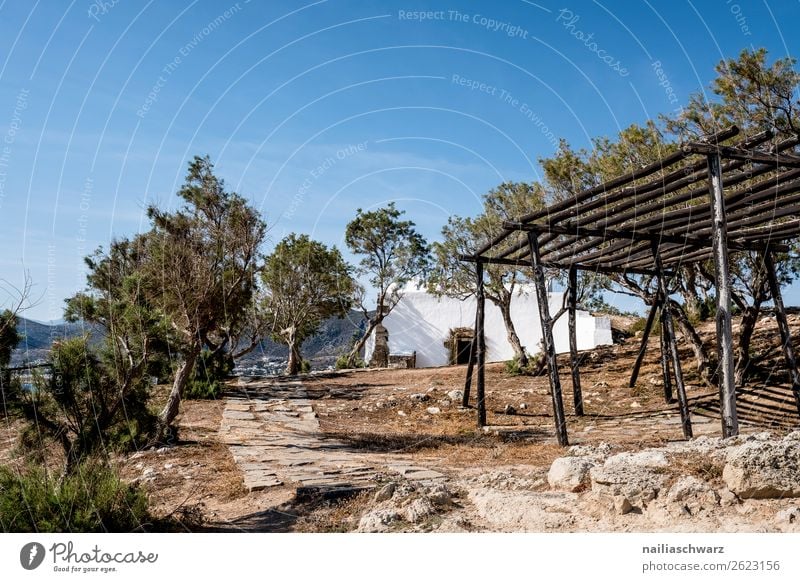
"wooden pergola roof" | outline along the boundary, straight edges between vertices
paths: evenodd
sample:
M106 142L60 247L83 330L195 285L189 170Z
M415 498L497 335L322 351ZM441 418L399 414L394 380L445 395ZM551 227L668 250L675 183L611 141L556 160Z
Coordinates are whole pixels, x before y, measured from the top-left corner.
M544 273L546 267L568 270L568 302L571 369L575 415L584 415L576 337L577 270L653 275L659 287L646 324L630 384L634 385L657 310L662 314L662 367L666 403L673 403L673 379L684 437L692 438L691 415L681 369L667 279L680 266L713 258L717 301L717 342L722 434L726 437L738 434L731 311L731 286L729 251L759 251L762 255L779 326L782 348L791 380L795 402L800 413L800 371L797 366L773 256L775 252L790 250L785 243L800 236L800 157L793 152L800 139L792 138L775 143L769 130L731 145L721 145L739 134L739 128L731 127L699 141L687 143L657 162L594 187L514 221L504 222L502 233L474 253L459 258L476 264L476 333L472 343L462 405L467 406L474 370L479 427L486 424L484 363L486 351L484 332L485 305L484 264L531 266L542 330L543 354L548 366L557 441L564 446L569 443Z
M729 146L718 145L740 133L737 127L732 127L701 141L684 144L674 153L650 165L584 191L572 197L503 225L505 231L465 260L514 265L531 265L527 231L538 235L542 263L544 267L612 272L655 274L652 244L658 245L664 269L670 270L689 263L712 258L713 211L709 198L709 178L708 155L719 155L727 224L727 245L729 250L785 250L784 241L800 236L800 156L791 153L800 140L793 138L774 144L768 131Z

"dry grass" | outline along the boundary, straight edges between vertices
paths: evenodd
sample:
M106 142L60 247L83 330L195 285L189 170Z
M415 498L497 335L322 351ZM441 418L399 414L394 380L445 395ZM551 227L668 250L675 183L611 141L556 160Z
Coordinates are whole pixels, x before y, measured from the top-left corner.
M691 475L715 485L722 485L722 472L724 463L710 459L707 455L698 453L683 453L680 455L672 455L670 459L670 468L673 473L677 475Z
M293 527L293 531L308 533L342 533L356 530L361 515L371 506L374 491L364 491L348 498L330 501L319 498L303 504L294 504L293 509L299 516Z

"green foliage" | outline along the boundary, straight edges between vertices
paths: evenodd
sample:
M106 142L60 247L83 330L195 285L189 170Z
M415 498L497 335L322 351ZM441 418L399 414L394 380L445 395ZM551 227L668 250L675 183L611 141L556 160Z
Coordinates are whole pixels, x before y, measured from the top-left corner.
M0 371L9 365L11 354L21 339L16 329L17 321L16 315L9 310L0 311Z
M218 399L225 386L224 381L229 378L234 367L234 363L228 352L212 352L206 349L201 352L196 363L192 378L187 385L184 396L188 399Z
M519 358L515 356L514 358L505 362L505 369L506 373L513 376L528 375L533 375L537 369L541 355L537 353L536 355L528 357L527 365L522 365Z
M708 296L704 298L700 298L696 301L685 303L685 309L689 320L692 325L696 325L712 318L716 311L716 298L713 296Z
M545 202L544 192L539 184L505 182L483 195L483 212L474 218L450 217L442 230L442 241L433 243L432 250L434 261L427 280L429 292L462 299L474 295L476 288L475 265L457 260L460 254L471 254L503 231L502 222L508 220L516 220L524 215L541 209ZM525 280L526 269L500 265L485 265L487 298L499 305L510 303L515 283Z
M238 346L238 338L249 325L248 316L253 308L261 257L259 250L265 236L266 226L259 214L242 196L227 190L223 180L214 175L214 167L208 157L195 157L190 164L185 182L178 194L186 203L175 212L166 212L154 206L148 207L148 215L154 225L146 237L146 257L141 266L142 289L150 302L157 306L173 336L172 352L188 355L177 368L175 383L159 420L159 431L163 432L178 413L180 400L190 379L195 357L203 348L233 350Z
M0 466L0 529L4 532L29 533L128 532L139 530L149 521L147 496L139 488L122 482L113 470L106 465L91 461L86 461L78 466L75 471L61 479L49 474L40 466L32 466L20 474L5 466Z
M52 349L53 368L50 376L39 375L35 380L33 390L23 392L19 407L24 418L41 433L48 435L62 446L67 460L67 471L73 471L80 461L99 449L108 447L130 449L143 445L147 436L153 429L155 421L147 406L151 388L145 377L128 378L128 384L121 384L116 370L99 354L90 347L86 336L56 342Z
M300 373L305 374L306 374L310 373L312 368L310 360L302 359L300 366Z
M338 357L335 363L335 369L339 370L343 369L358 368L365 368L366 364L361 358L357 358L353 361L350 360L349 356L345 354Z
M0 313L0 413L5 414L8 404L18 397L18 383L12 383L12 379L10 373L7 369L10 362L11 354L21 339L16 329L17 319L15 315L9 310L5 310Z
M631 334L635 334L639 332L643 332L646 326L647 318L643 317L640 317L629 326L628 330ZM659 313L656 318L651 329L651 337L657 337L661 332L661 319Z
M290 355L287 374L295 375L301 368L300 347L305 339L314 334L325 319L333 316L342 317L347 314L352 304L355 283L351 275L350 268L335 247L331 248L304 235L291 234L276 245L271 255L266 258L262 276L264 295L264 309L272 323L272 340L288 344Z
M684 138L711 133L722 127L735 124L747 133L759 132L766 128L773 128L783 135L797 135L800 128L798 124L798 104L796 92L800 79L800 74L795 69L796 60L788 57L775 60L772 64L768 64L768 51L763 48L753 50L744 49L737 58L720 61L716 68L717 75L710 87L713 100L707 99L708 92L700 92L692 95L688 104L676 118L663 117L667 130Z
M426 240L416 231L414 222L400 219L405 212L397 209L392 201L385 207L372 211L357 210L357 215L347 226L345 232L345 242L352 252L360 257L357 272L367 277L372 286L380 292L386 292L389 287L400 288L412 279L424 274L428 266L428 246Z

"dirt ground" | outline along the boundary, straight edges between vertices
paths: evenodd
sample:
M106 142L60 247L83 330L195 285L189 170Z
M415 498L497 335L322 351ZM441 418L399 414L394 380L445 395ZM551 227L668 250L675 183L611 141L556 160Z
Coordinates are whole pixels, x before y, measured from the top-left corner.
M701 531L734 531L733 523L745 523L744 529L759 531L761 519L767 519L791 501L763 502L730 516L691 525L670 519L637 525L633 516L606 519L603 508L586 505L590 520L550 519L576 505L575 493L559 497L548 492L547 469L566 450L555 443L548 378L509 375L503 363L491 363L486 370L488 428L477 429L475 408L461 408L453 391L463 390L466 366L402 370L358 370L312 374L301 378L324 432L358 450L412 455L418 463L446 474L455 500L444 516L406 529L416 531L551 531L624 531L628 530ZM186 529L192 531L349 531L357 528L361 515L375 505L371 492L340 500L296 498L294 489L285 485L248 493L228 448L217 439L225 400L183 402L177 443L117 459L124 479L139 483L148 491L155 515L177 517ZM581 354L581 379L586 413L582 418L572 414L572 390L566 356L558 358L571 444L593 446L606 442L614 453L666 446L683 441L675 403L665 404L656 338L652 338L636 386L628 388L628 380L641 339L633 335L621 343ZM799 426L780 351L774 318L764 317L757 328L753 352L767 355L740 396L743 434L756 433L768 429L778 437ZM693 356L685 342L679 343L689 398L695 422L695 435L719 436L719 421L715 406L716 388L704 384L694 372ZM674 457L675 471L688 475L710 471L709 480L718 486L719 476L705 461L685 455ZM12 461L14 439L19 427L6 424L0 428L0 462ZM713 352L713 322L699 329ZM800 316L790 316L795 339L800 337ZM508 513L503 524L486 517Z

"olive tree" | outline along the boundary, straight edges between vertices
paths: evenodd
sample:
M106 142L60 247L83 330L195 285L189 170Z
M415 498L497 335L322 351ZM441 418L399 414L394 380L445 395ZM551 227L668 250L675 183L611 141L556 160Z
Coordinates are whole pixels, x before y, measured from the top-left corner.
M287 344L289 352L286 373L293 376L300 371L302 362L301 347L304 340L316 333L323 321L330 317L342 317L347 314L351 306L355 286L348 266L337 248L331 248L304 235L291 234L277 244L272 254L267 257L261 276L263 287L263 303L266 319L270 323L272 340Z
M398 210L393 202L386 206L372 211L357 210L357 216L346 226L345 241L351 252L360 258L356 270L357 274L365 277L377 292L376 310L371 316L365 291L362 287L355 301L362 312L367 323L365 331L355 342L347 358L348 366L354 366L367 340L374 330L395 307L402 297L404 286L411 281L424 275L429 263L429 247L424 237L417 232L412 221L402 219L403 211Z

